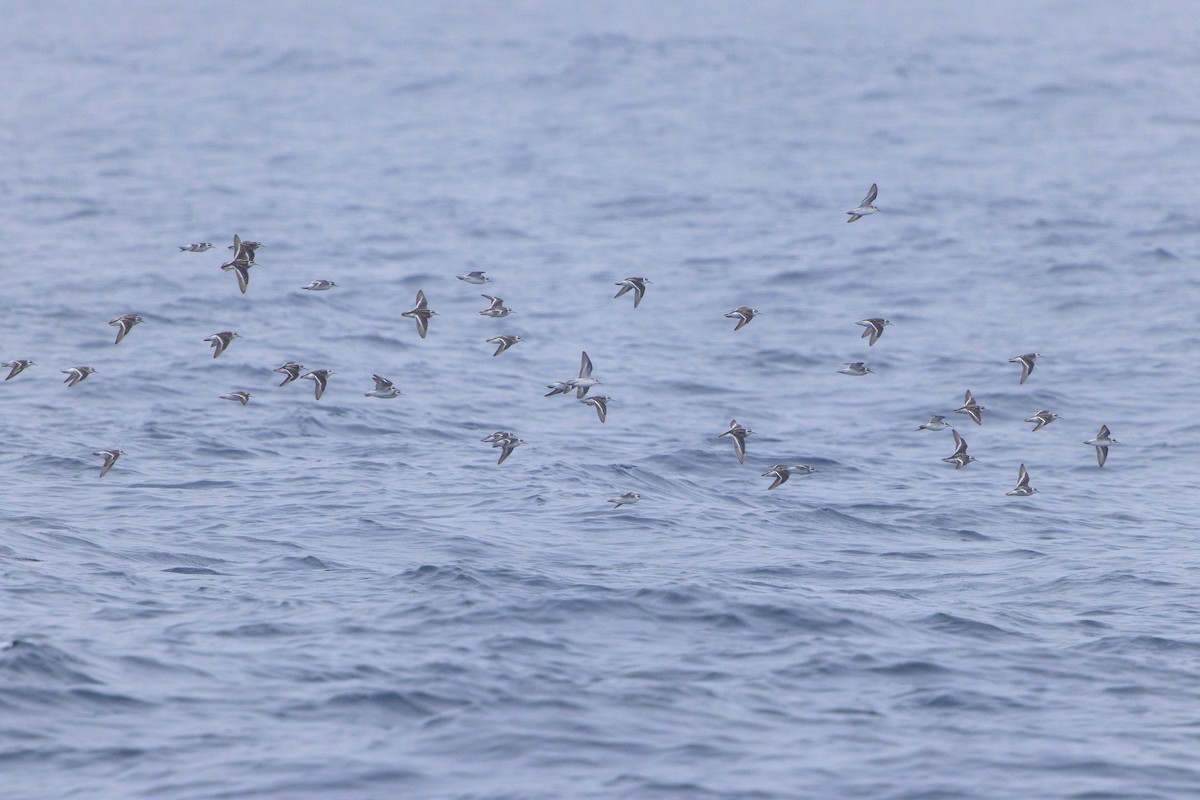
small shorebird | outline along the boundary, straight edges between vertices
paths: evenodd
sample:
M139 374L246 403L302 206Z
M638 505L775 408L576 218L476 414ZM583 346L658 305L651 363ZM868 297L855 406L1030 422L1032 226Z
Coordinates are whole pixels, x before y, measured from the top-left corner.
M427 331L430 318L436 314L436 312L428 308L428 303L423 290L418 290L416 297L416 306L411 310L406 312L402 312L401 316L414 319L418 333L421 338L426 338Z
M740 465L744 463L745 451L745 439L754 432L743 426L734 419L730 421L730 429L718 436L720 438L728 436L733 440L735 455Z
M93 452L95 455L104 457L104 463L99 474L99 478L103 478L116 462L120 456L125 455L124 451L117 449L110 449Z
M384 399L392 399L402 395L399 389L395 387L393 381L376 374L372 376L375 383L375 389L365 394L366 397L374 397Z
M492 446L495 448L501 448L501 454L496 464L502 464L511 454L514 449L525 442L508 432L498 431L493 436Z
M4 380L6 381L11 379L22 372L30 366L36 365L36 362L28 359L17 359L12 361L3 363L3 367L11 368L10 372Z
M112 320L108 324L111 326L117 326L118 330L114 344L119 344L134 326L145 321L140 316L133 314L127 314Z
M1017 486L1004 494L1007 496L1029 496L1038 491L1037 489L1030 486L1030 477L1023 462L1019 469Z
M976 459L966 453L968 446L966 440L961 437L956 430L952 430L956 447L954 454L952 456L941 459L947 463L953 463L956 469L960 469Z
M1095 446L1098 463L1101 468L1105 465L1107 459L1109 446L1120 443L1113 438L1107 425L1102 425L1096 437L1083 443Z
M1058 415L1048 410L1042 410L1023 421L1036 424L1032 431L1037 431L1054 421L1060 418Z
M597 397L593 396L579 400L580 403L594 407L602 424L606 421L607 405L613 398L606 396Z
M496 344L497 348L492 357L499 355L519 342L524 340L522 337L515 335L503 335L490 338L485 342Z
M314 382L315 399L320 400L327 386L328 377L334 373L330 370L326 369L320 369L311 371L301 376L303 378L313 380Z
M731 319L738 319L738 322L734 329L735 331L739 330L750 322L755 317L761 313L756 309L743 306L725 314L724 317Z
M576 390L577 399L582 399L587 393L590 388L601 383L599 380L592 377L593 367L591 360L586 351L582 351L580 372L578 377L566 382L568 385Z
M613 510L615 510L623 505L630 505L637 502L641 497L639 493L629 492L617 497L608 499L607 502L614 503Z
M205 338L204 341L209 342L213 350L213 358L220 356L235 338L242 338L236 332L228 331L222 331Z
M615 285L621 287L614 297L618 298L631 290L634 290L634 308L638 307L646 292L646 284L650 283L649 279L642 277L629 277L620 282L615 283Z
M303 365L289 361L271 371L282 374L285 376L283 381L279 384L280 388L298 379L304 369Z
M871 318L858 321L856 324L865 328L860 338L865 338L869 337L869 346L873 346L879 339L882 335L886 326L893 325L889 320L882 318Z
M847 222L852 223L864 216L876 213L879 210L872 204L877 197L878 191L877 184L873 183L868 193L858 207L850 211L846 212L850 217Z
M485 294L481 296L489 300L492 304L486 309L477 313L480 315L495 318L502 318L514 313L512 309L505 306L502 299L489 295Z
M842 374L861 376L874 372L866 366L864 362L847 362L843 368L837 371Z
M63 381L70 388L84 380L90 375L98 371L89 366L77 366L61 372L69 376Z
M772 467L769 471L762 473L762 477L774 477L774 481L768 488L768 490L776 489L788 480L792 474L810 474L816 471L812 466L803 464L797 465L791 465L779 464Z
M322 279L320 280L314 280L307 285L301 288L306 290L315 291L325 291L338 286L335 282Z
M235 234L233 244L226 249L234 250L234 260L244 260L250 264L254 264L257 249L264 246L261 242L242 240L239 235Z
M219 398L239 402L244 406L247 405L252 396L249 392L243 391L237 391L222 395Z
M1022 373L1019 384L1023 385L1029 377L1037 360L1044 357L1039 353L1027 353L1009 359L1009 363L1019 363L1022 369Z
M481 271L473 271L465 274L456 276L458 279L474 285L481 285L488 282L492 282L487 278L485 272Z
M971 390L967 389L965 393L964 404L960 407L954 410L957 413L962 413L966 414L978 425L982 425L982 412L987 409L976 402Z
M179 246L179 251L196 252L204 252L210 249L213 249L214 245L210 243L193 243L186 246Z
M940 415L932 415L927 423L921 425L915 430L942 430L951 427L951 424L945 422L945 417Z

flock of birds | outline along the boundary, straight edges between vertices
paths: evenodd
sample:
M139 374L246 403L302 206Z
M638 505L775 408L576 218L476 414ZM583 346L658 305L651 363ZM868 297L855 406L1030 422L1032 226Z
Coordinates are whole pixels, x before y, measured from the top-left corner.
M601 423L605 423L611 396L589 396L589 390L602 383L593 376L593 362L584 350L578 376L550 383L545 397L575 394L577 401L594 409ZM235 234L231 248L234 256L220 268L235 274L240 292L246 293L260 242L244 240ZM955 446L955 453L941 460L962 469L977 459L969 454L966 439L941 415L934 415L916 430L952 430ZM322 399L332 370L318 369L305 372L305 366L290 360L272 371L284 375L281 387L301 378L313 381L316 400ZM426 338L434 312L422 290L417 291L414 307L401 315L414 320L419 337ZM767 489L774 490L786 483L792 475L812 474L816 468L806 464L776 464L761 475L774 479ZM496 431L480 440L501 451L497 463L502 464L524 441L509 431ZM747 438L754 432L734 420L728 430L716 437L731 439L738 463L744 463ZM648 278L631 276L617 283L616 299L632 291L634 308L638 307L647 293ZM1094 438L1083 443L1095 447L1099 467L1105 466L1110 446L1118 443L1104 424ZM891 322L883 317L857 321L870 347L878 342ZM874 183L860 205L847 212L850 224L879 210L873 205L879 189ZM117 329L115 344L119 345L143 319L135 314L126 314L108 322ZM375 374L375 388L364 395L388 400L403 395L390 379ZM220 357L240 334L223 330L203 339L211 345L214 359ZM967 389L962 406L953 410L982 425L984 408ZM1020 385L1028 380L1042 355L1033 351L1008 359L1021 367ZM484 294L490 305L478 314L493 318L503 318L514 312L501 298ZM737 321L734 331L741 330L760 314L758 310L743 306L726 313L725 317ZM1029 496L1039 491L1030 484L1030 475L1022 462L1016 487L1005 493L1010 496ZM98 371L83 364L62 371L69 389ZM523 340L519 335L499 335L485 341L496 345L495 358ZM125 452L117 448L94 452L104 459L99 476L105 476ZM1026 419L1037 432L1060 417L1050 410L1042 410ZM11 380L36 363L30 359L18 359L2 364L11 370L4 381ZM839 373L862 377L873 372L863 361L846 363ZM484 271L473 271L456 277L469 284L482 285L491 282ZM633 491L608 500L614 509L637 502L642 497ZM331 280L315 280L300 288L310 291L328 291L338 286ZM234 391L219 397L247 406L253 396L248 391ZM202 253L214 248L212 243L202 242L179 247L180 252Z

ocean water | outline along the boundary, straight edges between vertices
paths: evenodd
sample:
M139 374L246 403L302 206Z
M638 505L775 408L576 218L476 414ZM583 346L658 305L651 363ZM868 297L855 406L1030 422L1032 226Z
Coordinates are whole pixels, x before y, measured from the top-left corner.
M1200 424L1197 420L1200 216L1192 197L1200 163L1200 21L1191 2L747 4L653 2L36 4L7 8L0 36L1 357L38 363L0 388L5 447L0 455L0 798L221 798L1179 798L1200 796ZM574 376L584 349L612 402L606 424L573 398L544 397L546 383ZM219 267L233 234L265 242L245 296ZM290 359L335 372L320 402L306 380L280 389L272 368ZM914 430L935 412L952 418L979 462L953 470L951 434ZM401 315L421 288L437 312L424 341ZM527 440L502 466L481 437L500 428ZM754 430L742 466L721 434L733 417ZM773 492L760 474L779 462L815 465ZM1104 423L1119 441L1102 470L1086 441ZM641 307L611 296L631 274L652 280ZM875 181L881 211L850 226L843 220ZM952 413L969 387L987 410L982 427ZM127 312L146 319L117 347L106 321ZM403 398L366 399L373 372L396 379ZM869 348L854 321L877 315L895 323ZM202 339L224 329L242 334L218 360ZM738 333L722 314L744 304L763 313ZM482 291L501 296L516 314L484 319ZM1021 419L1046 407L1063 417L1035 435ZM1024 462L1038 495L1006 498ZM484 339L508 332L526 339L498 358ZM1008 357L1044 353L1026 385ZM68 390L59 372L80 363L99 372ZM102 481L95 449L127 451ZM495 282L475 288L454 276L485 269ZM605 500L630 490L644 499L616 511ZM876 371L862 378L836 373L858 359ZM299 290L314 278L340 284L325 294ZM247 407L218 398L233 389L255 394ZM206 254L177 252L197 240L218 245Z

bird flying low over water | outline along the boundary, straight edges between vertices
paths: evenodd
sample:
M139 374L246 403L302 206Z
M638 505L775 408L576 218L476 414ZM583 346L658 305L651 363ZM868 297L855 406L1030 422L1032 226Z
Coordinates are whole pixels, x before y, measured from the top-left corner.
M29 359L17 359L12 361L5 362L1 366L12 369L4 381L10 380L22 372L30 366L36 365L36 362Z
M511 308L505 306L503 300L500 298L485 294L481 296L490 301L491 305L485 310L478 312L480 315L495 318L500 318L505 317L514 312Z
M847 222L852 223L864 216L876 213L879 210L872 204L878 196L878 185L873 183L868 193L858 207L850 211L846 212L850 217Z
M967 453L968 444L955 429L953 432L956 449L952 456L941 459L945 462L954 464L956 469L960 469L977 459Z
M301 376L303 378L312 380L314 383L315 399L320 400L327 386L328 378L334 372L327 369L320 369L311 371Z
M1032 431L1037 431L1054 421L1060 418L1059 415L1048 410L1042 410L1023 421L1036 424Z
M1030 486L1030 479L1029 474L1023 462L1019 469L1017 486L1004 494L1007 496L1029 496L1038 491L1037 489Z
M419 336L424 339L427 333L429 321L432 316L436 315L435 311L429 309L427 300L423 290L418 290L416 297L416 303L413 309L406 312L402 312L401 316L414 319Z
M735 331L739 330L750 322L755 317L761 313L756 309L743 306L724 314L724 317L731 319L737 319L738 321L734 329Z
M524 340L522 337L514 335L503 335L487 339L486 342L496 344L497 348L492 357L499 355L519 342Z
M792 474L810 474L816 471L812 466L803 464L795 465L778 464L774 466L766 472L762 473L762 477L773 477L774 481L768 488L768 490L776 489L788 480Z
M112 320L108 324L111 326L117 326L118 330L114 344L119 344L135 325L145 321L139 316L134 314L127 314Z
M608 403L613 399L608 396L600 396L602 397L590 396L577 401L583 404L588 405L595 408L601 423L605 423Z
M61 372L69 376L63 382L70 388L84 380L90 375L98 371L89 366L77 366Z
M634 308L638 307L646 292L646 285L651 282L645 277L630 277L614 284L620 287L619 291L614 295L614 299L618 298L632 290L634 291Z
M1108 455L1109 446L1120 443L1113 438L1107 425L1102 425L1096 437L1083 443L1096 447L1097 462L1101 468L1105 465Z
M280 388L300 378L301 374L304 370L304 366L295 362L289 361L271 371L282 374L285 376L283 381L279 384Z
M372 376L375 383L375 389L367 393L363 396L385 399L392 399L402 395L401 391L397 388L392 381L377 374Z
M608 499L607 502L614 503L613 510L615 510L623 505L630 505L637 502L641 497L639 493L629 492L617 497Z
M755 432L743 426L734 419L730 421L730 429L719 435L718 438L729 436L733 440L735 456L740 464L744 463L745 453L745 439Z
M982 412L987 409L977 403L970 389L965 391L964 404L955 410L955 413L962 413L966 414L978 425L982 425Z
M242 338L236 332L228 331L224 331L213 334L203 340L209 342L213 350L213 357L214 359L221 355L228 347L235 338Z
M1019 384L1023 385L1029 377L1033 370L1037 360L1044 357L1039 353L1027 353L1009 359L1009 363L1019 363L1022 369L1022 373Z
M125 455L124 451L117 449L95 451L93 455L101 456L105 459L98 477L103 478L118 460L120 456Z
M870 337L869 346L873 346L879 339L882 335L885 327L892 324L889 320L882 318L871 318L858 321L856 324L865 328L860 338L865 338Z

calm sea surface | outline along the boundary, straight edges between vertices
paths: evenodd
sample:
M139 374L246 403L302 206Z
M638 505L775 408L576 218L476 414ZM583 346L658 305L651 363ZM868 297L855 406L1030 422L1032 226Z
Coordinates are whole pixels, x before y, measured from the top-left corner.
M1200 796L1200 210L1200 19L1192 2L852 3L513 2L310 4L256 3L9 4L0 31L0 358L38 362L0 388L0 798L28 800L739 798L1186 798ZM612 402L606 424L572 397L543 397L546 384L575 376L584 349ZM246 295L220 267L234 233L264 243ZM933 413L952 418L979 462L953 470L951 433L914 430ZM285 360L335 371L320 402L309 380L277 387ZM403 316L421 288L437 313L424 340ZM526 440L502 466L482 437L501 428ZM760 474L779 463L815 465L773 492ZM743 466L722 434L733 418L753 429ZM1087 441L1105 423L1119 441L1101 470ZM850 226L843 221L874 181L881 211ZM642 306L612 296L623 277L651 279ZM107 321L128 312L146 319L117 347ZM955 413L968 387L987 409L982 427ZM853 323L869 316L893 321L873 348ZM369 399L373 372L395 379L404 397ZM481 317L483 290L517 310L504 320ZM763 314L737 333L723 313L745 304ZM241 335L218 360L203 339L225 329ZM1006 498L1024 462L1038 495ZM1035 435L1022 419L1044 408L1062 417ZM1011 356L1045 354L1024 386ZM503 333L526 339L498 358L484 340ZM99 372L69 390L60 371L78 364ZM99 449L127 451L102 481ZM632 490L644 499L615 511L605 500ZM494 282L477 288L454 278L484 269ZM861 359L876 372L853 378L836 370ZM255 395L247 407L218 398L234 389ZM316 278L340 284L324 294L299 289ZM189 242L215 242L209 253L178 252Z

